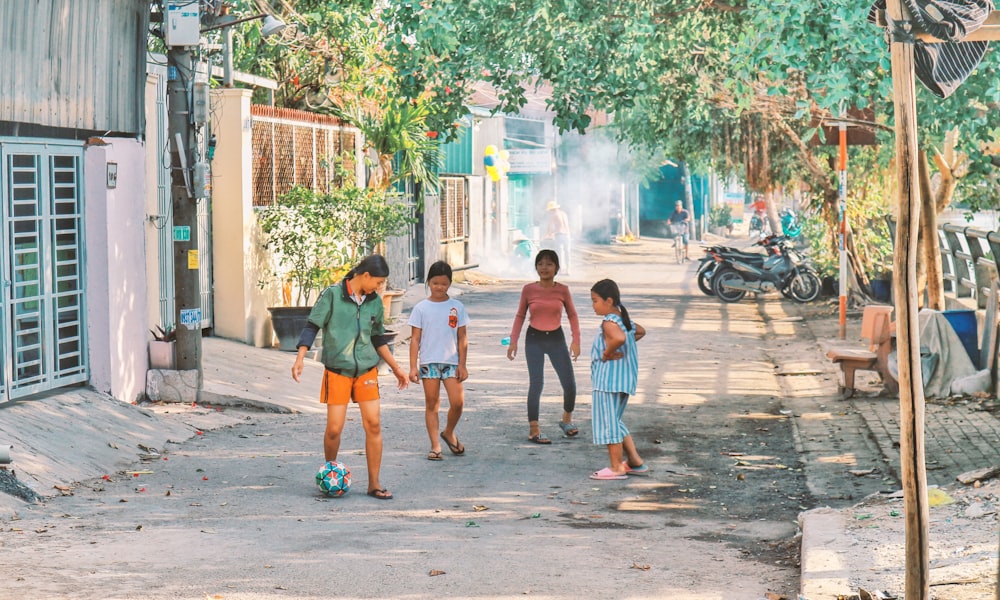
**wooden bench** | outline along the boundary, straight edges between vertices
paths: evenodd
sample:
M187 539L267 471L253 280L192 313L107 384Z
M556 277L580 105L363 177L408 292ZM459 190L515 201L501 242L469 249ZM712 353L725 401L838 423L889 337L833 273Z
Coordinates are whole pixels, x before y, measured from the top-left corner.
M885 384L891 388L895 387L895 380L888 371L888 356L892 348L892 325L891 320L892 306L870 305L865 308L862 319L861 337L869 341L868 349L830 349L826 356L839 366L843 373L845 398L851 397L855 390L855 372L859 370L877 371Z

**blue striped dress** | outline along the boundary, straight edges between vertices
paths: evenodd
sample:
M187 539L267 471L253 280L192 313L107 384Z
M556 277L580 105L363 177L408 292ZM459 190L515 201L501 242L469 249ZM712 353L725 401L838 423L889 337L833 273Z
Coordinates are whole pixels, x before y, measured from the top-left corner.
M601 358L607 346L602 331L598 333L593 344L591 354L592 402L592 425L593 443L599 445L618 444L631 434L622 420L629 396L636 391L638 375L638 360L635 334L635 330L625 330L624 324L620 316L613 314L607 314L602 321L612 321L626 332L626 341L618 350L624 353L624 358L603 362Z
M638 375L638 356L634 329L626 331L623 321L619 315L612 313L604 316L603 321L612 321L626 333L626 342L618 349L625 354L622 359L607 361L600 360L607 346L601 329L593 342L591 353L591 371L592 389L610 392L620 392L632 395L636 391Z

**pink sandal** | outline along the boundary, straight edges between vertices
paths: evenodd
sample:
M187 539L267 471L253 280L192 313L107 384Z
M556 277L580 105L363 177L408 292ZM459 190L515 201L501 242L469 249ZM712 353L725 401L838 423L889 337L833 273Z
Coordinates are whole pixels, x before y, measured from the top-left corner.
M600 480L626 480L628 475L617 473L606 467L591 474L589 479Z

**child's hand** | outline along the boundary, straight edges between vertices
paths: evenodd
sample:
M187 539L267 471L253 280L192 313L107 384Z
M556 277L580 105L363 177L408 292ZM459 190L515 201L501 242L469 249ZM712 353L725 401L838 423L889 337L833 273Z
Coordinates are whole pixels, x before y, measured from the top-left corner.
M570 347L570 351L571 359L575 361L580 354L580 347L579 343L571 343Z
M609 353L606 351L602 354L601 361L605 362L613 360L618 360L624 358L624 353L620 351L616 351Z
M517 344L512 340L509 345L507 349L507 356L509 360L513 361L517 354Z
M468 371L466 367L462 365L459 365L457 371L457 378L460 383L468 379Z
M414 368L411 368L409 375L409 380L413 383L417 383L419 382L419 378L418 369Z
M398 366L392 370L394 375L397 379L398 387L400 390L404 389L408 386L409 382L407 378L407 373L400 367Z
M303 371L304 365L303 361L301 357L297 357L292 367L291 372L294 381L299 382L301 375Z

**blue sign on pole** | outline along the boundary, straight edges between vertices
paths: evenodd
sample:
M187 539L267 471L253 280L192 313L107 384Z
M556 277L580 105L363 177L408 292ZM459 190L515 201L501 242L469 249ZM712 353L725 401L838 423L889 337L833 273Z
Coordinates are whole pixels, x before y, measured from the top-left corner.
M182 326L189 330L194 330L200 327L201 321L202 320L200 308L195 308L193 309L182 309L180 312L180 320Z

